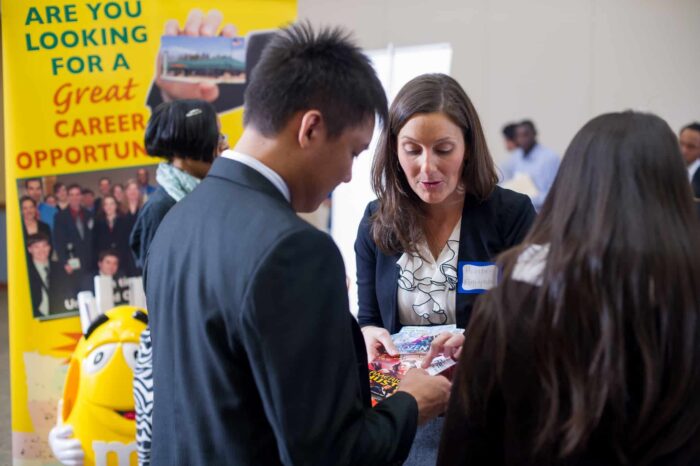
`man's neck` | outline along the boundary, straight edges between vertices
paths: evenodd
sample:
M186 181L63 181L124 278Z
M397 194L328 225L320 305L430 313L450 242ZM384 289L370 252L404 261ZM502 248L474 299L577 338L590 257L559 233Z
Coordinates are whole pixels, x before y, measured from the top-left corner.
M275 138L270 138L266 137L254 129L246 128L242 135L233 148L234 151L247 155L256 159L271 169L281 177L288 186L294 178L292 166L286 161L290 158L285 156L287 151L283 142Z
M530 154L534 149L537 145L537 142L534 143L534 144L527 149L523 149L523 153L526 157L530 155Z

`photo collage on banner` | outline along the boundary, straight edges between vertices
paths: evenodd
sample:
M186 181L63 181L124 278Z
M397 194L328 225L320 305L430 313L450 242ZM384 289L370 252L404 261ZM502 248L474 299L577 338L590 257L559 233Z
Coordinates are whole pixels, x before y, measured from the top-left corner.
M181 99L197 98L211 102L219 115L222 133L233 143L242 132L242 107L247 78L276 29L296 20L296 0L237 0L226 2L179 0L57 1L2 0L3 77L9 288L9 309L13 466L60 465L49 442L49 434L56 425L71 425L88 465L133 466L137 465L132 385L134 352L147 321L141 270L130 251L128 239L136 216L158 185L156 164L162 160L147 155L143 135L150 114L160 103Z

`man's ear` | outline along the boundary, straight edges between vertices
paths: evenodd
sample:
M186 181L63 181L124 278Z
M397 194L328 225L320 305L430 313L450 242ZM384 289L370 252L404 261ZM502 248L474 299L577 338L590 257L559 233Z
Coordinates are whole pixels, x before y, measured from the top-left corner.
M325 126L323 117L320 111L311 109L305 112L301 115L301 120L298 132L298 141L299 145L302 149L306 149L313 143L317 141L325 131Z

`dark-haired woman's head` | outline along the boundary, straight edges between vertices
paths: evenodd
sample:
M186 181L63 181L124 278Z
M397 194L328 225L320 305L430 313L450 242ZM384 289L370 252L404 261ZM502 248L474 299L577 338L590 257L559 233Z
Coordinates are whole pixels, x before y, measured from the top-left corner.
M665 121L654 115L629 111L602 115L591 120L576 135L566 151L553 186L533 230L548 230L547 235L555 239L563 238L590 243L607 244L642 250L652 248L657 241L676 231L684 231L695 214L687 175L675 135Z
M31 222L36 220L37 216L37 205L35 200L29 196L25 195L20 198L20 206L22 217L25 222Z
M390 107L388 123L383 129L372 168L373 187L380 201L380 211L375 219L374 234L375 240L384 251L412 250L421 238L418 220L430 207L462 200L466 192L480 200L487 198L497 182L497 177L476 110L461 86L451 77L441 74L426 74L413 79L402 88Z
M145 134L146 151L150 155L164 158L171 162L177 159L192 163L196 167L198 163L207 165L211 164L218 153L219 137L220 133L218 120L215 109L210 103L199 100L179 100L163 103L155 109L148 122Z
M100 214L102 217L111 219L115 217L119 214L119 204L114 196L108 195L103 197L100 207L101 211Z
M68 199L68 192L65 184L60 182L56 182L53 187L53 192L57 199L59 204L63 203L67 203Z
M700 427L700 299L700 225L695 212L687 175L675 135L668 125L657 116L629 111L602 115L590 121L576 134L566 152L553 185L531 231L522 246L505 255L506 281L490 293L488 300L499 304L490 309L475 308L469 329L472 342L465 346L466 361L480 357L478 343L489 326L503 330L496 335L496 368L506 360L509 327L528 331L540 390L529 400L538 410L533 454L566 458L585 450L601 425L616 435L606 440L624 464L648 464L697 437ZM522 318L506 305L513 271L522 251L533 244L546 245L548 251L534 299L536 303ZM470 369L462 373L463 380L478 386L489 384Z

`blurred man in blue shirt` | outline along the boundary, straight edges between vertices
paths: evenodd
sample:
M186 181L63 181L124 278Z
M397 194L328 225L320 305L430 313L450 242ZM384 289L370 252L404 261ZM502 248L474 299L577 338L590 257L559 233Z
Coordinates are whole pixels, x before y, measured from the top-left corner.
M49 225L53 233L54 217L59 209L44 202L44 197L42 180L39 178L32 178L25 180L25 193L35 201L37 206L37 210L39 215L39 220Z
M537 132L533 122L529 120L524 120L516 127L515 138L518 148L513 152L502 168L504 182L519 174L525 174L530 178L537 190L537 195L531 196L535 209L540 209L553 182L559 166L560 158L555 152L537 143Z

